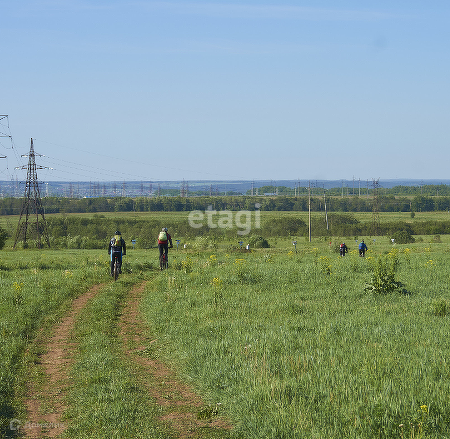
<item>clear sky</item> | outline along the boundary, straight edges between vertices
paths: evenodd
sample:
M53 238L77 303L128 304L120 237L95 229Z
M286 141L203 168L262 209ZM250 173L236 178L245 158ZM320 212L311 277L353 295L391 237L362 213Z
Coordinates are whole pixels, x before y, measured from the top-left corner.
M26 179L26 172L13 169L28 160L17 156L28 153L32 137L39 165L51 168L38 171L39 180L96 181L149 180L225 180L338 179L449 178L450 148L450 2L405 0L349 1L236 0L208 1L60 0L1 1L1 87L0 114L8 114L9 127L0 126L0 131L9 130L13 141L0 137L0 154L9 156L0 160L0 179L8 179L16 171L19 179Z

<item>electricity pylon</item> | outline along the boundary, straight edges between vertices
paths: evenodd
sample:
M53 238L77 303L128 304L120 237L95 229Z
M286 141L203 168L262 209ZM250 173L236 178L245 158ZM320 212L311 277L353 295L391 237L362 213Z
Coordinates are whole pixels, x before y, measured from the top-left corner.
M2 126L4 121L6 121L9 129L8 115L0 115L0 137L4 137L9 138L11 139L11 135L8 134L3 132L3 128ZM6 158L6 156L2 155L0 155L0 158Z
M20 167L19 169L27 169L27 177L25 189L24 198L17 228L14 246L14 249L18 242L22 241L24 247L27 247L27 239L29 234L33 236L34 231L37 247L41 249L41 235L50 248L50 243L42 204L40 196L37 174L37 169L45 169L45 167L37 166L35 160L35 155L42 156L34 152L33 139L31 139L30 151L28 155L22 155L29 158L28 165ZM29 220L30 215L35 215L36 219L34 223Z

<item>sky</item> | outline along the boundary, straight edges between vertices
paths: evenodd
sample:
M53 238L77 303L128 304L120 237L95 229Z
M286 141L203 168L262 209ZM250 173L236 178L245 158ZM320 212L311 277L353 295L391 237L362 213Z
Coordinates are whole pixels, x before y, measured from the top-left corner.
M0 114L9 116L0 120L0 139L0 178L26 180L26 158L33 138L39 180L50 181L284 180L381 179L448 179L450 119L450 2L437 0L428 2L412 0L342 1L242 0L238 1L30 0L13 1L0 0L1 57L0 82Z

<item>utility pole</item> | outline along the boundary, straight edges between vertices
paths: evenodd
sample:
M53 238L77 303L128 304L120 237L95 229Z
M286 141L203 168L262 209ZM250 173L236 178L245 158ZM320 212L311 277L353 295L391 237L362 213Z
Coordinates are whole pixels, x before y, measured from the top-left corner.
M309 201L308 205L309 211L309 242L311 242L311 186L309 181L308 188L308 193Z
M373 235L378 236L379 232L379 224L380 226L379 213L380 210L379 205L379 179L375 180L374 178L373 180Z
M328 220L327 211L326 196L325 189L323 186L324 200L325 217L326 222L327 232L329 229L329 225Z
M45 169L47 167L37 166L35 160L35 155L42 156L34 152L33 139L31 139L30 151L28 155L23 155L23 157L29 156L28 166L23 165L20 169L27 169L27 178L23 203L20 215L13 249L21 239L23 242L23 246L27 248L28 226L34 226L34 230L36 234L37 247L41 249L41 234L50 248L50 245L46 223L44 215L44 211L41 200L37 175L37 169ZM36 223L29 223L30 214L36 215ZM24 222L22 217L25 217Z

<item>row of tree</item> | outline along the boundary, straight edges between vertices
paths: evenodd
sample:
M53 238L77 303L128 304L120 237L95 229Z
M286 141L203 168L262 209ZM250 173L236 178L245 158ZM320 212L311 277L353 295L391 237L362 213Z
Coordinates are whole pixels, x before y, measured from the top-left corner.
M154 198L140 197L135 198L121 197L74 198L46 197L42 201L46 213L132 212L170 212L199 210L204 211L208 209L221 210L248 210L253 211L257 209L264 211L309 211L309 196L290 197L286 196L267 197L261 196L231 196L215 197L205 196L203 197L158 197ZM419 195L411 197L377 196L376 205L376 210L382 212L403 212L448 211L450 207L450 196L432 197ZM374 208L374 199L367 197L325 197L313 196L310 201L311 211L317 211L350 212L372 212ZM16 215L20 214L24 198L10 198L0 199L0 215Z
M309 228L304 220L287 215L275 218L271 217L262 220L260 225L253 223L246 234L239 234L239 225L231 224L227 227L212 227L207 221L199 227L193 227L186 218L170 217L163 223L155 219L130 218L124 217L113 218L97 215L92 218L76 216L50 217L46 220L51 247L56 248L77 248L106 249L110 239L116 230L120 230L128 246L134 245L138 248L151 248L156 247L158 234L162 227L168 227L175 246L178 238L182 243L191 242L201 242L205 244L223 239L241 241L246 243L262 241L269 238L288 237L294 239L308 236ZM390 239L395 237L398 243L414 241L413 235L433 235L450 234L450 221L426 221L407 223L402 221L382 223L375 231L371 222L360 222L350 214L333 213L329 215L328 227L323 219L316 216L312 221L312 236L328 238L333 236L346 237L355 237L384 236ZM13 232L12 227L8 230L10 237ZM32 240L27 245L33 247ZM0 238L6 238L0 232Z
M246 191L246 195L258 195L271 194L291 196L300 195L307 195L310 193L313 195L323 195L325 191L327 196L373 196L374 192L373 183L365 182L354 182L356 183L352 186L330 188L325 190L324 188L314 184L309 187L301 186L294 188L283 186L268 185ZM418 195L425 196L450 196L450 185L439 184L441 185L431 185L409 186L400 185L389 188L377 188L378 193L383 195L402 196L414 196Z

